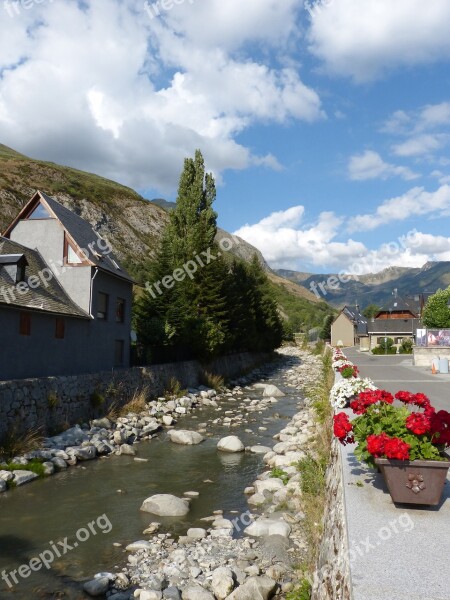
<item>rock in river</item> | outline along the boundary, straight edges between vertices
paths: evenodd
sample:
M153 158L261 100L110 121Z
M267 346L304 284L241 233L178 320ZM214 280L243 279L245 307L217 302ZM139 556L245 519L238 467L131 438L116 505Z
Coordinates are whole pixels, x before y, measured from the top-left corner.
M241 441L237 436L228 436L223 438L218 442L217 449L220 451L234 453L239 452L243 452L245 449L244 445Z
M172 442L183 445L195 445L199 444L204 441L204 437L200 434L196 432L192 431L182 430L171 430L168 432L168 436Z
M148 512L160 516L185 516L189 511L189 505L188 501L169 494L157 494L146 499L141 506L141 511Z

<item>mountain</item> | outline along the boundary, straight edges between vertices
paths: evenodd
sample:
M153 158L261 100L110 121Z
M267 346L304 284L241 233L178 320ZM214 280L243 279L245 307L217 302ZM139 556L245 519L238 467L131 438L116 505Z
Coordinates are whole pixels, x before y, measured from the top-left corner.
M162 233L168 221L168 212L174 204L162 199L149 201L130 188L93 174L49 162L32 159L0 144L0 233L4 230L38 189L50 195L88 221L98 233L109 241L114 251L137 280L142 282L147 264L155 259ZM331 309L322 303L310 292L283 279L271 271L261 252L240 238L236 238L228 254L250 261L255 254L265 269L280 300L280 309L283 314L290 314L292 301L296 310L311 316L312 321L320 320L324 312ZM219 228L216 241L232 235ZM316 316L315 307L319 308Z
M378 273L362 275L346 283L341 283L339 289L334 290L325 284L330 277L337 277L337 274L315 274L284 270L276 271L279 275L292 281L309 291L315 286L323 299L336 308L340 308L346 304L351 305L359 304L363 308L371 304L376 304L383 306L392 296L392 292L396 289L399 295L405 297L410 297L427 292L433 293L442 288L447 288L450 284L450 262L428 262L422 268L390 267ZM319 285L321 283L325 286L326 296L321 291Z

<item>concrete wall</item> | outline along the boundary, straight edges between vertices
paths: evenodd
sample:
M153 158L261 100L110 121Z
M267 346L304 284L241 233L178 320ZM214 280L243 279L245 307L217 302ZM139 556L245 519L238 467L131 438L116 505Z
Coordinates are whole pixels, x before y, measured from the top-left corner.
M421 367L429 367L431 370L432 360L435 358L446 358L450 359L450 347L414 347L413 352L413 365Z
M354 345L354 326L345 315L341 313L334 322L331 327L331 346L337 346L338 342L342 342L342 344L347 347Z
M147 387L151 397L159 396L167 389L172 378L177 379L183 387L195 387L200 384L204 370L231 378L235 377L269 359L270 354L258 354L243 353L220 358L205 366L196 361L190 361L82 375L63 377L52 377L0 382L0 439L8 431L14 429L20 432L37 427L43 427L49 430L59 430L65 425L70 425L107 412L112 403L123 404L133 395L134 391ZM97 409L93 404L92 399L93 393L103 397L104 401Z

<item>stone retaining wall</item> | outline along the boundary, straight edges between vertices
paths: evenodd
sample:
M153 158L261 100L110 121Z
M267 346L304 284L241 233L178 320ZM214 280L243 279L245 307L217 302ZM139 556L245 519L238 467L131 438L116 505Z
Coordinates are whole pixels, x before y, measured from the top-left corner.
M14 430L19 433L38 427L44 427L48 432L53 432L87 419L107 413L113 403L119 406L128 401L135 391L147 387L152 398L160 395L168 388L170 380L174 377L185 388L199 386L204 370L230 378L234 377L269 359L269 354L241 353L220 358L205 366L196 361L188 361L91 374L63 377L54 377L8 381L0 381L0 439L8 432Z
M414 347L413 354L413 365L421 367L427 367L431 368L433 358L446 358L450 359L450 347L434 346L436 347Z
M331 462L327 472L326 484L327 488L327 497L324 520L324 529L317 568L314 578L311 600L352 600L347 530L344 497L341 454L338 440L334 439L332 445Z

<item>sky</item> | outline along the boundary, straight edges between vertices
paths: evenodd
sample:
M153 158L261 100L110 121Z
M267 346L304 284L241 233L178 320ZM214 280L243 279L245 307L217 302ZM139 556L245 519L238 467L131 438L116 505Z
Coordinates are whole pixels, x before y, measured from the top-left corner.
M259 247L272 267L319 273L335 272L356 273L377 272L389 266L420 267L429 261L450 260L450 2L446 0L203 0L0 0L0 142L35 158L52 161L103 175L136 189L146 197L174 200L184 159L201 148L208 168L216 176L218 224Z

